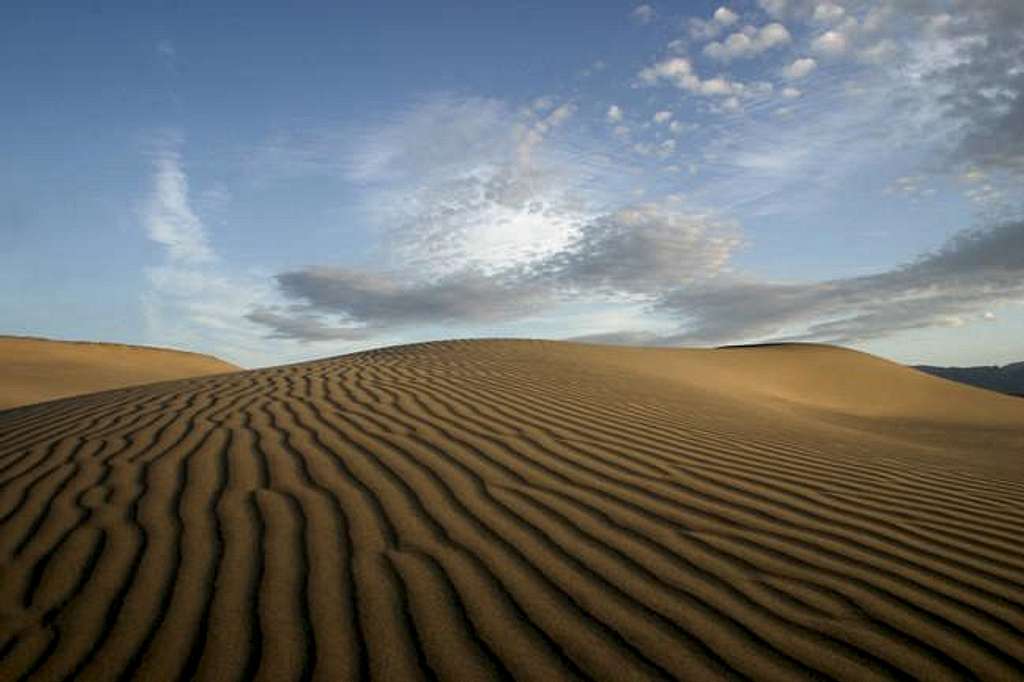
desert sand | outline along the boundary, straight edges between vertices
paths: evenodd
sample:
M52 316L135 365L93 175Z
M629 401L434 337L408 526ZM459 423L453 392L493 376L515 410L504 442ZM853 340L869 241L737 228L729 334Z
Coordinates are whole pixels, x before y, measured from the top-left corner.
M1024 674L1024 401L941 380L862 353L822 346L774 346L709 350L633 349L554 342L494 340L432 343L382 349L302 364L123 389L0 412L0 679L293 680L685 679L1013 680Z
M167 349L104 343L58 341L38 338L0 336L0 410L60 398L147 383L235 371L240 368L210 356Z

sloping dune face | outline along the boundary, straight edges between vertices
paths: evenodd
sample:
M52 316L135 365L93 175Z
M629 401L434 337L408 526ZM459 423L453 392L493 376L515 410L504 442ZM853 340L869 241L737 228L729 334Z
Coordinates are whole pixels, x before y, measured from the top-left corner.
M821 347L675 351L603 348L550 342L481 341L412 345L291 366L142 387L21 408L0 414L0 679L406 680L573 679L1019 679L1024 672L1024 407L1020 401L949 384L860 354ZM860 381L826 373L862 372Z
M70 342L20 337L0 337L0 410L71 396L141 384L235 371L240 368L210 356L164 349L101 343Z

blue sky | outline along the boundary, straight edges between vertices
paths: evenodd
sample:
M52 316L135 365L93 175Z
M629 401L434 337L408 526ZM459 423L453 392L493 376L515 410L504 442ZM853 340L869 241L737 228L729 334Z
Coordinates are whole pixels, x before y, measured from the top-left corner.
M707 345L775 340L816 340L849 345L906 362L978 364L1024 360L1024 6L1015 0L751 0L657 3L306 3L295 9L276 3L10 2L0 7L0 244L0 332L164 345L209 352L251 367L316 357L385 344L458 336L523 336L662 345Z

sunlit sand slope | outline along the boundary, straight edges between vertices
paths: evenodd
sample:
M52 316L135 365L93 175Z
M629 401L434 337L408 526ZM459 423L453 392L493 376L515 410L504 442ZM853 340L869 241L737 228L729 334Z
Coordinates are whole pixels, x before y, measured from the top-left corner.
M49 400L116 388L203 375L236 371L238 367L209 356L165 349L102 343L70 342L33 338L0 336L0 410Z
M1024 672L1024 401L952 384L861 354L821 346L690 351L622 349L549 342L480 341L427 344L386 349L298 365L126 389L16 409L0 414L0 679L291 680L687 679L1013 680Z

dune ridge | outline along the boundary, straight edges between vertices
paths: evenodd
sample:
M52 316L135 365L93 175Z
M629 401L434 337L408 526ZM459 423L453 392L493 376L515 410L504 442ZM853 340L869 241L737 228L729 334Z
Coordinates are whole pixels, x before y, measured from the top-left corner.
M0 412L0 679L319 679L518 679L1005 680L1024 674L1024 407L1018 400L953 384L858 353L821 346L684 351L612 348L540 341L467 341L394 347L295 365L136 387Z
M0 410L61 398L136 385L240 370L236 366L209 355L169 349L121 344L77 341L64 341L34 337L0 336Z

